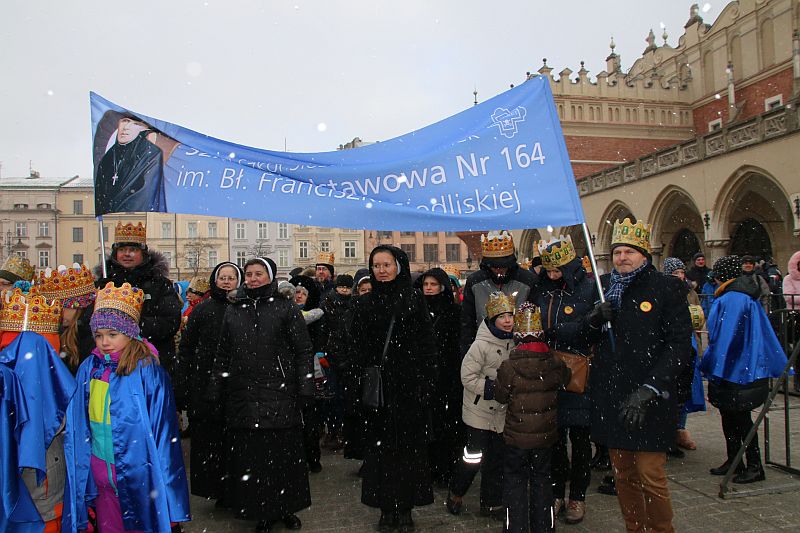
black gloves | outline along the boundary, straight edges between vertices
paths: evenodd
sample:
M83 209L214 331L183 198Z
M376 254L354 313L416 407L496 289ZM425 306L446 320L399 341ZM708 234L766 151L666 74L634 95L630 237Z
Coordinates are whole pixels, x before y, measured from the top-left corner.
M494 396L495 382L487 376L485 379L484 392L483 396L484 400L493 400Z
M607 322L613 321L614 315L614 310L612 304L607 301L598 304L588 313L587 318L589 325L597 329L603 326Z
M656 401L657 393L652 389L645 386L640 386L634 391L628 397L622 404L619 416L620 420L628 431L641 430L644 426L647 408Z

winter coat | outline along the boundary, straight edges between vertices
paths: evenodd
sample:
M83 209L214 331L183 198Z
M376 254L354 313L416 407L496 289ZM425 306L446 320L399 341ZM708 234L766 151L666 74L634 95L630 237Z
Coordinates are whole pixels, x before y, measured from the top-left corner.
M800 251L796 251L791 257L786 268L788 273L783 280L783 293L787 308L796 311L800 311L800 268L798 264L800 261Z
M557 391L565 386L570 380L571 372L561 360L556 358L544 343L531 343L546 350L541 352L532 351L519 347L512 350L509 358L502 363L497 373L496 400L504 405L508 403L503 434L506 444L521 449L538 449L551 447L558 439L557 408L558 400Z
M462 407L462 418L465 424L475 429L488 430L498 433L502 433L504 427L506 406L493 399L488 400L484 397L487 377L492 381L496 380L498 369L503 361L507 359L514 346L514 339L501 339L496 337L489 328L485 320L482 320L475 339L464 358L461 367L461 381L464 387Z
M324 302L322 308L324 312L326 325L325 329L326 337L325 346L326 358L336 371L343 371L347 364L350 347L349 329L352 318L352 297L339 294L334 291Z
M326 350L326 342L327 338L326 327L326 318L324 313L320 316L316 316L319 312L314 313L311 317L306 314L320 308L320 285L312 278L307 276L299 275L290 279L288 282L296 287L301 286L305 288L308 292L308 296L306 301L302 308L305 319L305 323L311 340L314 353L324 353Z
M222 396L224 387L225 418L228 428L253 430L280 429L301 426L300 404L311 400L314 396L312 346L301 312L295 304L276 292L277 284L274 279L269 285L259 289L240 289L229 294L230 304L225 312L208 389L208 398L213 406Z
M598 299L597 289L593 278L588 277L580 259L575 259L560 268L563 274L561 279L553 281L543 275L540 284L536 304L541 308L543 329L548 332L548 343L552 349L586 356L590 355L591 348L587 331L582 327L584 317L592 309L594 301ZM586 427L590 425L591 404L589 391L579 394L560 390L558 394L558 421L560 427L577 426Z
M699 368L709 381L709 401L720 409L731 410L750 410L761 404L766 397L766 378L775 378L782 374L787 358L758 300L761 293L759 284L749 275L744 275L722 284L717 290L717 296L708 319L709 343Z
M179 409L188 411L189 418L201 418L205 415L218 420L222 415L222 409L216 408L211 412L205 412L204 398L206 394L220 337L224 315L230 303L224 291L220 291L197 305L191 314L181 336L176 363L176 375L179 379L174 380L176 399Z
M180 326L182 305L168 277L170 264L160 252L150 250L145 253L145 261L137 267L130 269L123 268L113 257L106 260L107 277L102 278L102 273L95 269L97 280L96 286L101 289L111 280L117 287L126 282L141 289L145 295L140 321L141 336L148 339L157 349L161 364L172 375L175 352L174 338Z
M507 295L516 294L515 299L517 305L527 301L538 282L538 277L534 272L519 268L515 262L508 270L508 281L501 285L497 285L492 279L490 268L482 262L481 269L473 273L468 277L463 290L463 294L461 321L461 344L462 354L467 351L476 337L476 333L480 324L485 317L485 306L491 293L501 291Z
M686 294L688 286L678 278L657 272L652 265L647 265L622 293L621 306L612 321L612 329L616 351L612 348L606 328L595 329L584 323L597 343L590 379L593 404L591 429L593 440L608 447L634 451L665 451L673 445L677 418L676 381L688 364L692 329ZM637 388L644 385L650 385L662 394L648 407L643 429L628 431L619 419L621 405ZM610 273L601 278L604 291L608 290Z
M695 291L699 293L704 285L708 280L707 278L708 274L711 270L708 266L698 267L693 265L692 267L685 271L686 279L690 281Z

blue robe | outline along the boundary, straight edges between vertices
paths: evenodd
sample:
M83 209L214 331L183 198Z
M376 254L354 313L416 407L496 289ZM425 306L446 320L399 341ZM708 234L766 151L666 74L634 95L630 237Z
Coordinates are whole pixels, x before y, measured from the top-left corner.
M140 530L146 533L170 533L170 522L190 521L188 483L182 455L175 402L169 377L163 367L155 363L141 364L128 376L119 376L112 370L109 381L110 409L117 488L125 529ZM92 371L107 365L117 366L93 354L80 365L77 375L78 388L67 410L67 426L64 446L67 470L67 479L62 526L64 533L73 533L88 526L87 508L96 496L96 489L90 469L91 435L88 415L89 387Z
M700 370L701 360L699 356L695 359L694 372L691 387L691 398L685 402L683 408L684 412L689 413L702 411L706 411L705 398L705 393L703 384L702 375ZM695 353L698 353L697 335L692 331L692 348Z
M20 442L30 426L27 409L22 388L16 375L6 366L0 364L0 531L11 533L42 533L44 524L21 477L19 465Z
M743 385L750 384L759 379L780 377L787 362L786 354L781 346L759 301L743 293L734 291L726 291L713 302L707 322L708 326L709 345L702 359L701 370L704 376L710 380L719 379Z
M66 366L46 339L38 333L28 331L20 333L9 345L0 352L0 362L12 369L19 379L25 398L30 425L23 436L23 440L20 444L19 466L37 469L37 483L41 484L46 474L46 451L62 424L67 406L76 386L75 380Z

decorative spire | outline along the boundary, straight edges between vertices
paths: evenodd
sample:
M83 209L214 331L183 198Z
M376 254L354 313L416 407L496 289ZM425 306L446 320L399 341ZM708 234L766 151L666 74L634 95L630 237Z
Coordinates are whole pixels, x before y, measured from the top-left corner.
M663 42L663 46L667 46L668 32L667 34L666 27L664 27L663 30L662 36Z
M615 50L616 46L613 35L612 37L611 35L611 40L609 44L609 45L611 52L610 56L615 56Z
M477 97L478 91L477 93L477 89L476 85L473 92L474 100L474 105L477 105L478 103Z

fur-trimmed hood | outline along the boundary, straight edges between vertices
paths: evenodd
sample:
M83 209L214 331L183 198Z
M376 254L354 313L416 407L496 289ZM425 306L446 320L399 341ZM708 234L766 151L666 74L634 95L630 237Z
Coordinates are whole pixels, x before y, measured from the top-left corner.
M165 256L159 251L149 249L143 252L146 260L140 265L132 269L126 269L115 260L113 253L106 258L107 278L112 278L119 274L128 273L132 274L134 278L157 277L161 277L169 279L170 267L169 262ZM93 270L93 274L97 280L103 280L102 265L96 265Z
M800 251L796 251L791 257L788 263L787 268L787 275L793 280L800 282L800 270L798 267L798 263L800 263Z

